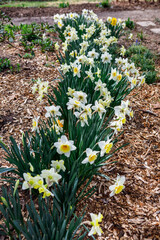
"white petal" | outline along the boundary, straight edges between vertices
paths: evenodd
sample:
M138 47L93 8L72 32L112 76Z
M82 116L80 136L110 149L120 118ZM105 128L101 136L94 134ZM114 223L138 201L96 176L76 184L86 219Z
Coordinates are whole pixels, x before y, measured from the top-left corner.
M88 158L85 158L82 162L82 164L88 163Z

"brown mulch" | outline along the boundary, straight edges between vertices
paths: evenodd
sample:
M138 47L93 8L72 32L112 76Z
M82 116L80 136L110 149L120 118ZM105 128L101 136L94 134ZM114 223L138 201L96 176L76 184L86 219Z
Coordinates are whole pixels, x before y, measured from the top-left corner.
M116 163L103 168L103 173L112 178L116 178L117 174L124 175L126 176L125 188L121 194L113 197L109 197L109 189L110 183L106 180L102 178L98 178L93 181L92 185L97 186L98 190L96 194L90 199L85 202L88 206L87 211L95 213L101 212L104 216L102 225L103 233L103 237L99 237L98 240L106 239L137 240L141 239L158 240L160 231L160 206L159 202L160 192L160 104L159 100L160 92L160 84L154 85L149 85L145 84L141 89L134 90L127 98L131 101L131 105L134 111L134 116L133 120L127 122L124 128L124 133L118 145L129 143L129 145L118 151L110 161L116 161ZM88 213L88 219L90 218Z
M113 11L113 12L125 10L134 10L147 9L147 8L151 9L155 9L160 8L160 6L158 3L142 2L135 2L131 3L123 2L112 2L111 7L107 9L108 8L100 8L97 3L89 3L77 4L73 4L66 8L51 7L43 8L30 7L30 8L15 7L9 8L11 7L4 7L0 9L5 12L8 16L17 18L20 17L29 17L52 16L57 13L59 14L71 12L81 13L83 9L93 10L96 13L104 12L109 11Z
M159 200L160 194L160 98L160 82L152 85L145 84L142 88L134 90L127 98L131 101L131 105L134 111L134 118L124 126L124 132L118 144L129 143L129 145L117 152L112 159L117 164L112 164L107 167L103 168L103 173L111 177L116 177L118 173L126 176L125 190L122 193L114 197L110 198L108 188L110 184L104 178L98 178L93 181L92 185L97 186L98 190L91 199L87 200L87 218L89 219L89 212L100 212L104 215L102 226L104 236L97 239L136 240L156 240L160 239L160 204ZM20 59L18 54L22 54L21 50L13 48L6 44L0 46L0 50L1 56L9 57L14 64L19 62L21 66L20 73L14 73L6 72L0 73L0 135L7 144L10 135L14 136L17 140L21 140L21 134L20 130L30 130L33 116L38 115L44 116L44 107L47 103L45 99L41 104L36 98L37 96L32 94L31 89L32 84L31 79L36 79L39 77L50 82L58 76L57 69L47 67L45 64L53 62L57 66L55 53L42 54L38 48L34 59ZM1 158L0 166L10 166L4 161L2 156L4 153L0 148L0 154ZM16 45L18 48L18 41Z

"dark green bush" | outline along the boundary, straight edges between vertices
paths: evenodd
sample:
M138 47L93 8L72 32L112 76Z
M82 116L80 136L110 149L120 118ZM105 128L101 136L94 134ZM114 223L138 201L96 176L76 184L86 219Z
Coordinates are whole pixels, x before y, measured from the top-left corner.
M100 5L101 7L106 8L110 8L111 5L109 0L105 0L101 2Z

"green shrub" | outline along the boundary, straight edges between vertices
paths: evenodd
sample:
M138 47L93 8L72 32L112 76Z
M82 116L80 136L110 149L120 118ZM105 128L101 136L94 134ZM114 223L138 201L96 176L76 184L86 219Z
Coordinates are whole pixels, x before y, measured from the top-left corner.
M69 7L69 3L67 2L68 3L63 2L59 4L59 8L65 8Z
M101 6L104 8L110 8L111 5L110 0L105 0L101 2L100 5Z

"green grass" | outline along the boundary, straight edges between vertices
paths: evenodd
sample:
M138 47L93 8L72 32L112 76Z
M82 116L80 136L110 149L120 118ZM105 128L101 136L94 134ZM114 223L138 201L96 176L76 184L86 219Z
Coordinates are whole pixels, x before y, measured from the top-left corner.
M11 1L5 4L1 5L0 4L0 8L5 7L25 7L23 8L32 7L42 7L40 8L49 7L58 7L60 3L66 2L62 0L63 1L54 1L56 2L47 1L41 2L43 1L34 1L30 2L24 1ZM69 4L88 3L87 2L93 3L92 2L94 3L99 1L95 0L87 0L89 1L81 0L72 0L67 2L69 2Z

